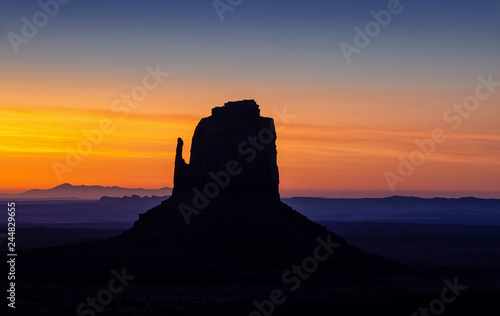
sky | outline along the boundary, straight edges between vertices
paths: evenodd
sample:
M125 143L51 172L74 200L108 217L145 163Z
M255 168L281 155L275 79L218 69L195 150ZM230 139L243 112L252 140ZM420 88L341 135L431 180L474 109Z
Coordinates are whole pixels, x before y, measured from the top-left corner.
M0 192L13 193L35 188L46 189L63 183L153 188L173 185L174 151L177 137L184 138L186 158L197 122L210 114L211 108L231 100L254 99L260 106L262 115L274 118L278 129L278 158L281 191L284 196L366 197L399 195L500 197L500 70L498 60L500 49L500 0L328 1L313 0L237 1L183 1L177 0L109 1L27 1L3 0L0 16L0 136Z

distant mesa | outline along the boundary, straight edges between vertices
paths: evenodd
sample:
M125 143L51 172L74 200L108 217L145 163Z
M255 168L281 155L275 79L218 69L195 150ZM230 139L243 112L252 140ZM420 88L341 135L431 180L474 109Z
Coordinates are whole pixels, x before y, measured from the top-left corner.
M183 141L178 139L175 163L174 188L172 196L160 205L141 215L132 228L111 241L115 243L126 244L128 249L136 247L150 254L158 251L169 255L198 255L249 256L253 258L310 256L317 245L318 237L341 245L335 255L337 264L349 266L388 264L383 258L365 253L347 244L345 240L318 224L311 221L282 202L278 192L279 180L277 161L276 134L273 119L260 116L259 106L253 99L226 103L223 107L213 107L211 116L201 119L193 135L190 159L188 164L182 157Z
M119 197L135 195L142 196L162 196L171 195L172 189L167 187L158 189L126 188L115 186L104 186L94 185L90 186L84 185L72 185L68 183L64 183L53 188L45 190L39 189L33 189L22 193L14 194L0 194L0 199L13 199L18 200L29 199L48 200L52 199L56 200L82 199L97 200L104 196L113 197Z

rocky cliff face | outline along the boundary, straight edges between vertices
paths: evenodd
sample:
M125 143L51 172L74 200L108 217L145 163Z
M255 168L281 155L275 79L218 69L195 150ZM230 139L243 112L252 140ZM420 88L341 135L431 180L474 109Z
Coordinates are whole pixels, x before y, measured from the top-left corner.
M235 102L228 102L224 106L213 108L211 116L202 119L196 128L192 141L191 156L189 166L182 157L182 139L178 139L174 180L174 194L183 191L189 191L196 187L203 192L208 184L207 192L216 190L214 184L224 191L218 194L247 190L255 191L263 196L279 198L278 184L279 180L277 163L276 136L273 119L261 117L259 107L253 99Z

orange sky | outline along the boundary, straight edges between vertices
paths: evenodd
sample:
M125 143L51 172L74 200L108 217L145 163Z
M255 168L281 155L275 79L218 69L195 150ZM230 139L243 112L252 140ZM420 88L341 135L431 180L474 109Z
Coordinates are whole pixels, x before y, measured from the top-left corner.
M397 92L389 96L378 94L353 96L351 91L339 91L335 99L317 98L314 109L300 104L305 98L290 103L281 101L277 95L264 95L256 101L261 105L262 115L274 117L278 131L278 159L282 193L292 192L296 195L314 195L315 192L384 190L388 196L403 191L500 191L500 151L498 146L500 135L494 133L493 115L498 115L498 109L492 106L499 101L498 96L490 99L454 132L441 116L443 112L452 105L450 96L429 95L416 99ZM195 95L187 98L192 104L182 103L182 99L168 94L171 87L166 84L167 88L160 88L149 95L146 101L124 119L110 108L111 101L100 109L86 108L83 103L88 102L87 98L79 98L70 90L67 97L53 97L47 90L33 98L29 95L23 97L27 103L40 103L40 106L3 106L0 110L0 126L2 161L0 168L2 179L0 192L19 192L33 188L49 188L62 183L111 185L154 188L173 185L174 152L177 136L185 139L185 158L187 158L193 131L200 118L209 115L211 107L218 105L216 98L209 95L205 102ZM395 192L390 191L384 175L386 171L397 172L399 155L408 156L416 147L413 140L429 138L434 127L448 130L448 140L443 144L438 145L436 151L403 183L399 183ZM89 131L99 127L99 121L110 118L115 130L103 134L103 140L69 172L62 172L59 178L54 170L54 162L65 163L69 147L75 149L85 137L81 130ZM408 110L398 110L398 103L406 100L415 105ZM66 99L74 103L63 106L46 106ZM278 113L286 110L292 117L284 121ZM375 110L369 104L384 104Z

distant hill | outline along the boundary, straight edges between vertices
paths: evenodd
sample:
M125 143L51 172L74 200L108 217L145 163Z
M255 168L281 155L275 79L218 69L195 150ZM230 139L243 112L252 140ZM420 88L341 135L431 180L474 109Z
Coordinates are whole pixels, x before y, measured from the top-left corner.
M500 226L500 199L461 198L457 199L441 198L426 199L411 197L374 198L364 199L332 199L299 197L297 198L285 198L281 200L310 219L321 224L327 222L345 223L356 222L429 224ZM26 200L18 204L22 211L16 215L21 226L26 227L39 225L47 227L110 228L126 229L131 227L141 213L161 204L169 196L141 197L132 196L126 198L104 197L98 200L84 200L80 199L71 201L62 199L54 200ZM0 222L6 224L5 216Z
M50 199L78 199L97 200L104 196L113 197L119 197L136 195L139 196L162 196L171 195L172 189L168 187L157 189L129 188L124 188L116 186L104 186L94 185L90 186L82 185L73 185L66 183L47 190L37 189L29 190L23 193L13 194L6 194L0 193L0 199L10 199L14 200L31 199L45 200Z
M435 224L491 225L500 225L500 199L483 199L470 197L456 198L427 198L394 196L386 198L340 199L298 197L281 199L286 203L313 221L356 222L389 222Z

